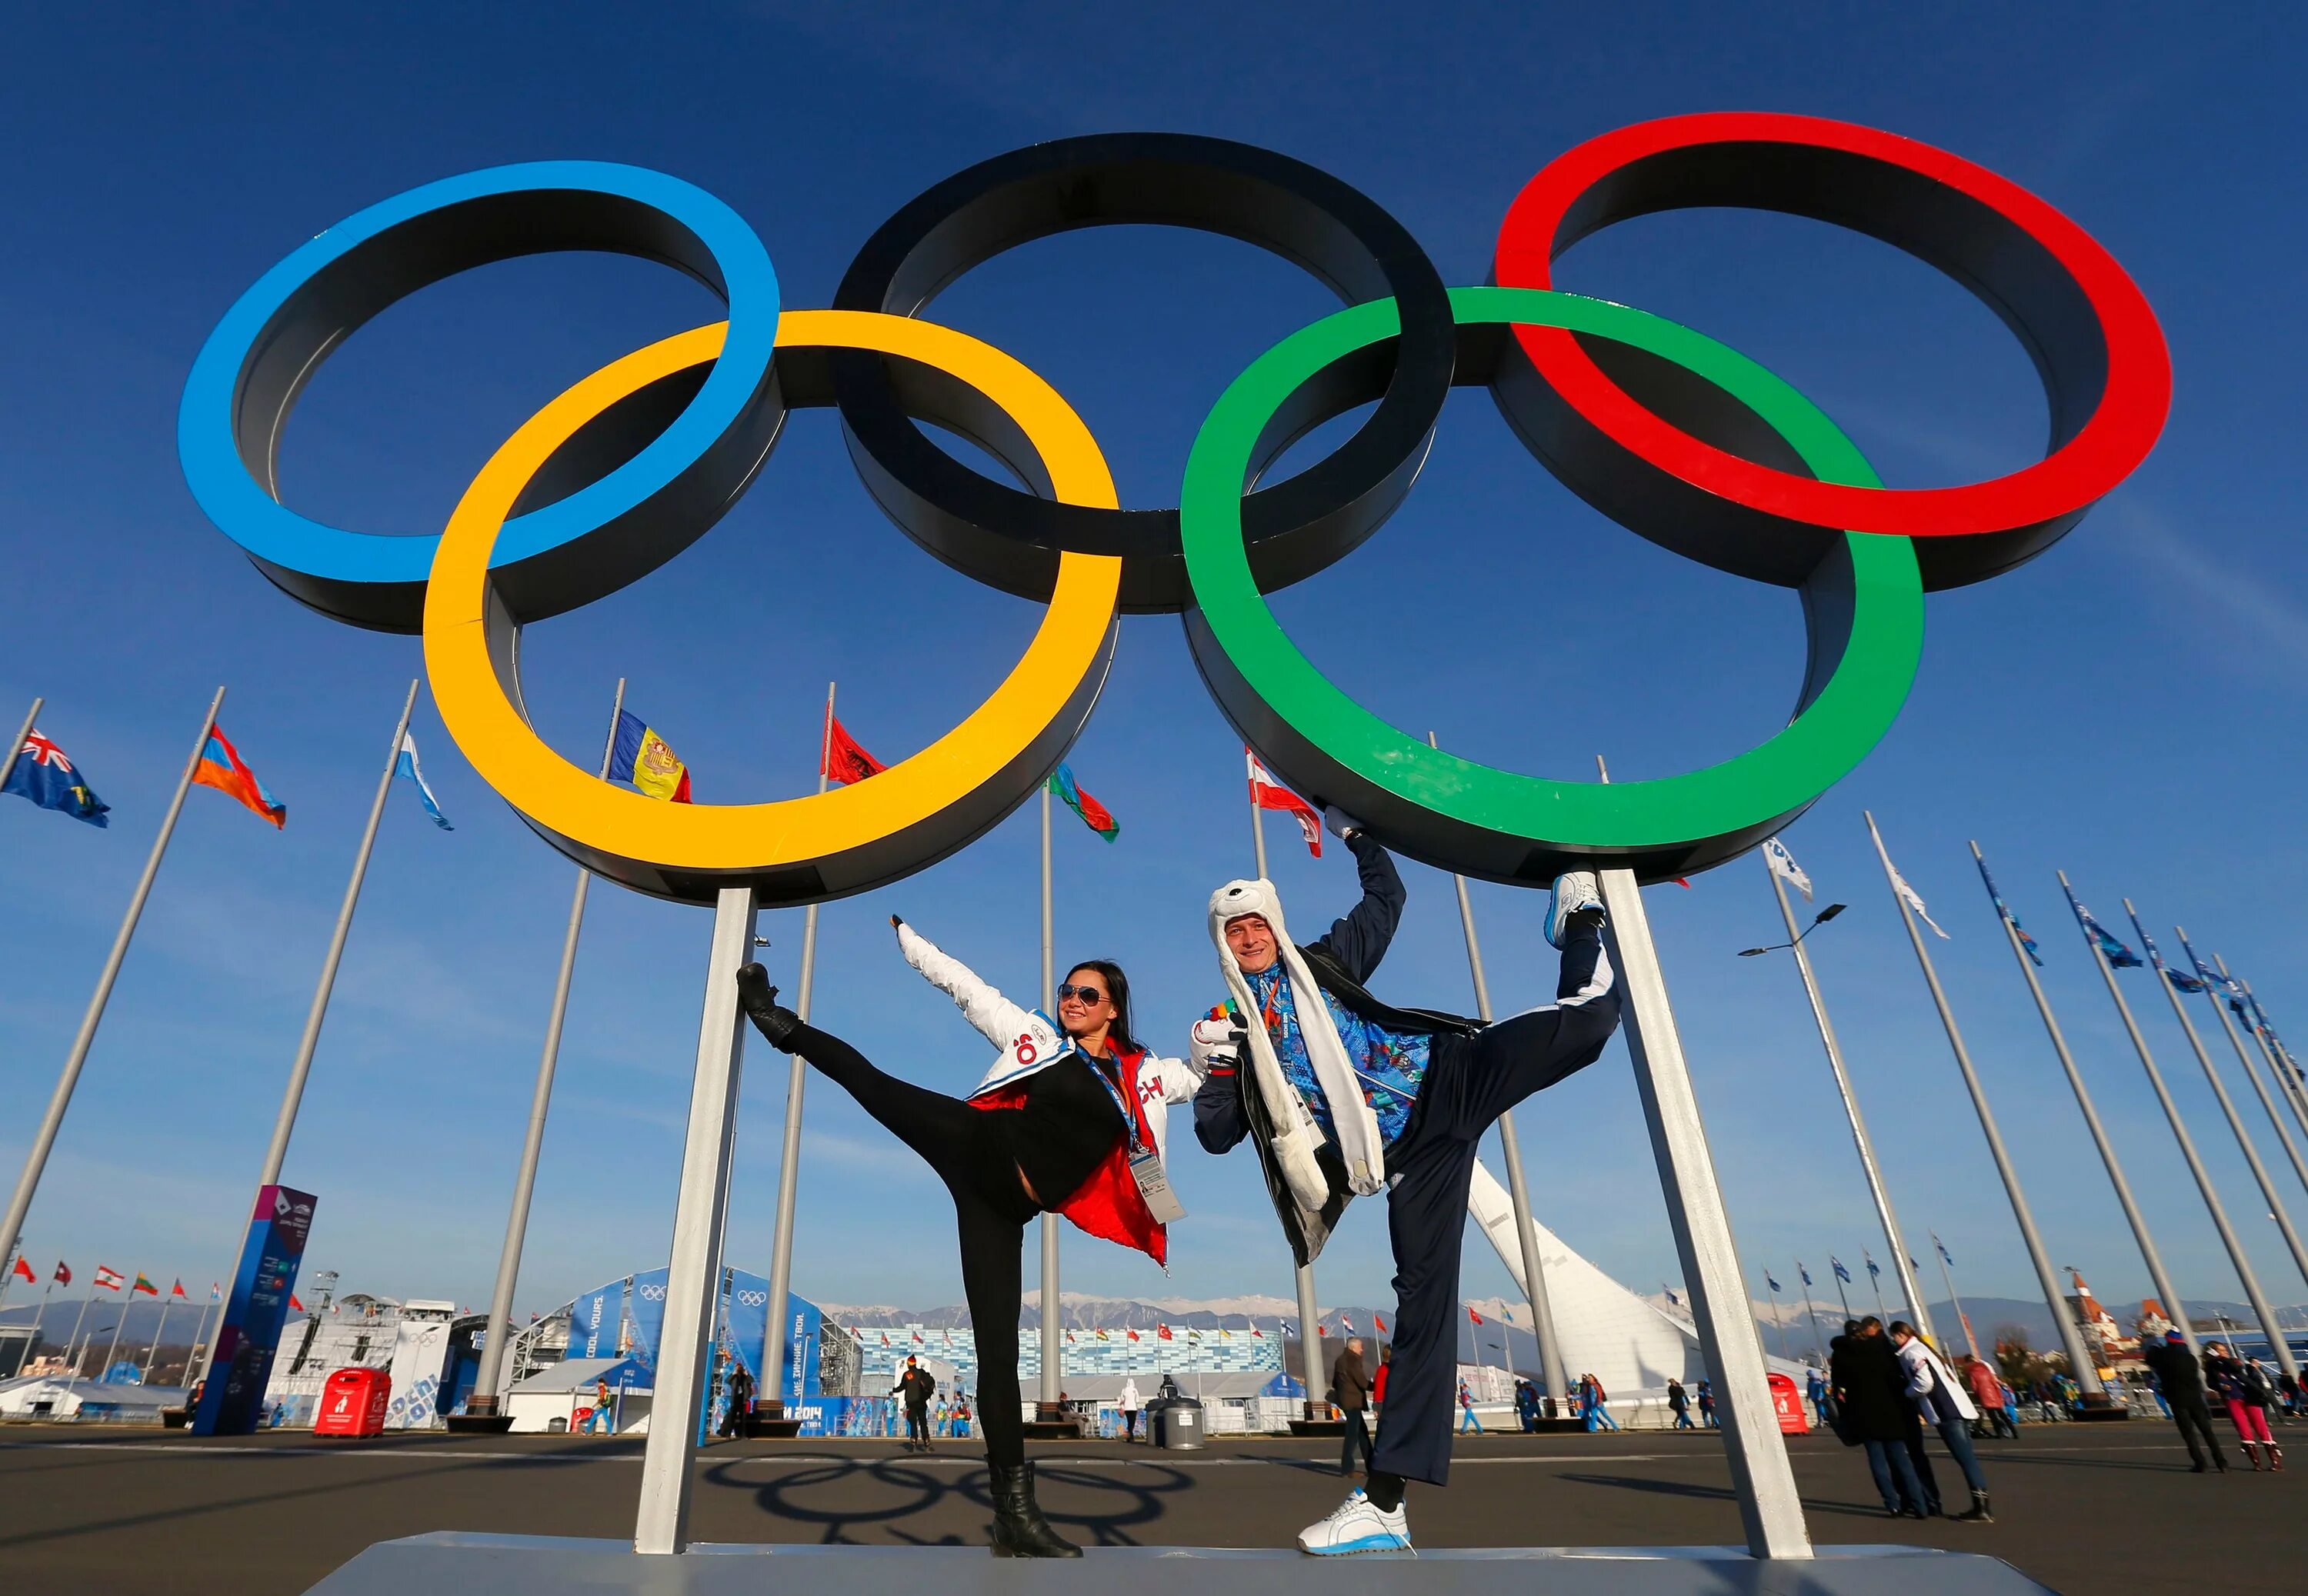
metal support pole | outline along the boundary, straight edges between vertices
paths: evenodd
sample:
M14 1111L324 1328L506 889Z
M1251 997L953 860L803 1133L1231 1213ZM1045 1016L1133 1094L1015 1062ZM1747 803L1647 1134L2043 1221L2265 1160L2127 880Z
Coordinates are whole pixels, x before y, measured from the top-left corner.
M0 787L13 775L13 769L36 725L38 717L45 703L45 696L35 696L14 740L8 747L4 756L0 758Z
M2308 1135L2308 1095L2304 1095L2296 1072L2263 1023L2264 1018L2248 982L2237 982L2254 1017L2249 1027L2264 1059L2269 1064L2304 1135Z
M227 690L220 685L212 699L158 833L43 1118L33 1137L24 1165L4 1216L0 1216L0 1256L13 1251L99 1024Z
M162 1309L155 1335L142 1366L142 1373L144 1379L149 1381L155 1356L165 1333L165 1327L173 1306L173 1298L162 1299Z
M1817 1317L1815 1304L1805 1270L1797 1259L1798 1279L1804 1282L1804 1307L1814 1334L1814 1339L1822 1368L1827 1360L1826 1341Z
M2304 1246L2277 1194L2275 1183L2261 1158L2212 1061L2167 978L2165 983L2171 1003L2243 1154L2261 1191L2266 1206L2304 1280L2308 1280L2308 1248ZM2131 903L2126 899L2127 913L2131 913Z
M1893 1259L1898 1279L1917 1328L1929 1339L1933 1333L1924 1299L1908 1264L1908 1251L1898 1226L1887 1188L1849 1077L1843 1054L1824 1006L1823 997L1799 932L1784 882L1765 859L1765 869L1791 942L1791 949L1846 1112L1866 1182Z
M1063 1343L1058 1218L1046 1210L1040 1223L1041 1358L1037 1419L1046 1422L1063 1420ZM1039 802L1041 879L1040 922L1042 977L1041 1000L1045 1013L1055 1019L1057 1008L1055 989L1051 793L1046 780L1042 786Z
M82 1308L76 1315L74 1324L65 1343L65 1375L69 1378L76 1373L76 1366L73 1360L73 1348L78 1340L89 1309L93 1300L93 1285L84 1297Z
M2270 1122L2281 1146L2304 1188L2308 1188L2308 1164L2304 1164L2302 1155L2288 1133L2277 1107L2235 1027L2220 993L2208 990L2208 994L2239 1062ZM2224 962L2216 954L2214 962L2224 976L2228 975Z
M495 1414L514 1296L525 1240L525 1234L555 1074L591 873L581 866L576 879L548 1023L534 1086L523 1148L495 1283L478 1369L466 1412L476 1414ZM626 680L618 679L599 775L606 781L614 751Z
M139 1269L132 1274L132 1284L119 1307L119 1320L113 1328L112 1339L108 1344L107 1353L98 1371L98 1378L101 1380L113 1366L121 1336L133 1303L133 1280L142 1276Z
M2106 1401L2105 1390L2067 1305L1984 1090L1906 898L1870 814L1866 821L1879 853L1899 917L1910 940L1997 1168L2074 1377L2087 1403L2097 1407Z
M1567 1413L1569 1385L1547 1290L1512 1110L1503 1112L1497 1121L1523 1272L1527 1300L1531 1309L1544 1386L1554 1416ZM1454 872L1453 877L1478 1017L1486 1025L1492 1022L1493 1012L1466 879ZM1429 733L1430 747L1438 747L1434 732Z
M1626 1037L1703 1357L1722 1399L1718 1411L1749 1550L1755 1557L1800 1560L1813 1556L1801 1502L1774 1412L1762 1346L1752 1315L1726 1209L1637 880L1631 871L1615 868L1599 875L1607 910L1606 935L1624 996Z
M2170 1315L2184 1317L2184 1309L2164 1267L2160 1256L2089 1093L2054 1014L2045 991L2011 920L1999 910L1997 916L2016 962L2025 980L2136 1241L2152 1282ZM1970 845L1976 861L1982 857L1976 841Z
M731 1170L744 1037L735 975L751 956L757 914L751 887L723 888L718 894L668 1270L665 1317L658 1350L651 1418L645 1447L633 1548L641 1554L675 1554L686 1550L692 1465L708 1381L717 1285L721 1273L721 1221Z
M798 1162L808 1065L797 1053L790 1058L769 1284L768 1332L762 1384L765 1389L756 1411L782 1418L786 1382L795 1365L789 1298L792 1253L797 1219ZM811 1012L820 905L813 904L805 908L803 941L794 1007L797 1017L806 1024ZM818 793L827 792L836 684L830 682L822 738ZM801 1394L797 1378L794 1395Z

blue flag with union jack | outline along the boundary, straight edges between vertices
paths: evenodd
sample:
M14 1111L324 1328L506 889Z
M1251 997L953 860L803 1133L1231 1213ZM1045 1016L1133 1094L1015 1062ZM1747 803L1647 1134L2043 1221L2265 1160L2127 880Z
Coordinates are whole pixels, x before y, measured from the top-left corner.
M100 828L108 827L108 806L97 796L65 753L54 742L36 729L30 733L1 791L24 797L44 808L59 811Z

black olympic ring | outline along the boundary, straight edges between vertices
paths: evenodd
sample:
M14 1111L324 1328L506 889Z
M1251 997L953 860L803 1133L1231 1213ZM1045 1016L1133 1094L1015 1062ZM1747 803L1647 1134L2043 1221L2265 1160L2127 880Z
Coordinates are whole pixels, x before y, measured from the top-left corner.
M1399 308L1404 332L1375 411L1324 460L1245 500L1244 534L1259 588L1268 592L1313 575L1351 552L1397 508L1418 471L1451 385L1457 334L1444 282L1416 239L1382 207L1340 179L1278 152L1215 138L1168 133L1090 135L1029 146L981 162L936 184L896 212L864 245L843 277L833 308L916 315L964 271L1016 245L1074 228L1124 224L1173 225L1237 238L1292 261L1351 305L1391 297ZM1129 511L1055 503L985 476L939 449L909 418L883 360L868 353L838 352L832 357L835 392L854 461L870 493L903 531L937 558L984 583L1029 599L1049 597L1061 551L1123 557L1121 607L1130 613L1179 613L1190 604L1176 509Z

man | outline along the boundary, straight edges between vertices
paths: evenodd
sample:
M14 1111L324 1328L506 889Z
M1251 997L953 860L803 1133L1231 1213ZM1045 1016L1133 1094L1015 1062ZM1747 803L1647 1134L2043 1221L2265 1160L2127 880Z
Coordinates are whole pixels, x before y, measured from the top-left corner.
M891 1394L901 1397L905 1407L908 1432L905 1450L926 1453L932 1449L927 1422L927 1406L936 1389L936 1381L919 1365L916 1356L909 1355L898 1383Z
M1356 1464L1358 1448L1363 1469L1368 1467L1374 1452L1366 1416L1371 1385L1364 1357L1364 1343L1359 1337L1349 1337L1333 1369L1329 1400L1341 1412L1345 1426L1341 1458L1341 1475L1351 1480L1363 1476Z
M2224 1473L2228 1469L2212 1426L2200 1362L2179 1329L2167 1332L2161 1343L2143 1343L2141 1356L2157 1379L2192 1459L2192 1472L2206 1472L2208 1451L2210 1465Z
M1903 1397L1904 1377L1895 1353L1882 1334L1881 1321L1872 1316L1863 1320L1847 1321L1845 1333L1831 1343L1829 1377L1839 1415L1837 1432L1846 1446L1863 1446L1873 1478L1888 1515L1921 1519L1926 1516L1925 1497L1905 1442L1914 1407Z
M1710 1380L1702 1377L1697 1385L1697 1405L1701 1418L1701 1428L1712 1429L1720 1428L1717 1413L1717 1402Z
M1908 1322L1894 1321L1890 1333L1906 1377L1904 1388L1923 1420L1931 1424L1958 1463L1971 1492L1972 1506L1969 1512L1952 1515L1952 1522L1993 1523L1989 1493L1971 1441L1969 1427L1979 1412L1950 1368Z
M1813 1367L1807 1374L1807 1395L1814 1409L1817 1419L1817 1428L1823 1429L1831 1429L1831 1419L1829 1411L1829 1394L1827 1383L1821 1370Z
M744 1437L747 1433L747 1421L751 1415L754 1393L754 1383L751 1372L741 1360L733 1364L728 1377L728 1405L719 1433L723 1438Z
M1132 1377L1127 1377L1118 1398L1118 1408L1125 1427L1125 1442L1135 1442L1135 1428L1143 1405L1141 1395Z
M593 1403L586 1421L585 1429L587 1433L614 1433L612 1398L605 1378L597 1378L594 1390Z
M1694 1429L1689 1415L1691 1403L1689 1394L1677 1378L1671 1377L1666 1388L1667 1403L1674 1417L1672 1429L1679 1430Z
M1356 856L1363 897L1322 938L1303 948L1291 944L1272 883L1237 880L1211 897L1209 922L1232 1002L1194 1027L1193 1068L1210 1071L1195 1100L1196 1134L1206 1150L1221 1154L1248 1138L1262 1163L1280 1223L1300 1264L1312 1263L1350 1198L1386 1191L1398 1307L1392 1369L1365 1489L1298 1537L1300 1549L1320 1555L1410 1548L1403 1497L1407 1480L1447 1481L1456 1370L1460 1257L1477 1141L1507 1109L1595 1060L1617 1024L1621 1001L1603 943L1604 905L1593 874L1572 872L1555 880L1544 933L1562 955L1555 1003L1486 1026L1450 1015L1391 1008L1365 989L1396 931L1406 894L1391 860L1376 840L1333 808L1327 821Z

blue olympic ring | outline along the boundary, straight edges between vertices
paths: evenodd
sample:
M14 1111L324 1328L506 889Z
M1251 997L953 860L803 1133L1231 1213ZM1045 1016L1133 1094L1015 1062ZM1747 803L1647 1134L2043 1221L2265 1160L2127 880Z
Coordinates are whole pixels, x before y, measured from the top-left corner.
M519 620L538 619L590 602L668 559L718 519L766 456L783 416L770 377L781 296L763 244L728 205L692 184L645 168L596 161L548 161L498 167L426 184L361 210L301 245L265 273L227 313L197 356L181 401L177 441L182 468L200 508L282 588L325 614L386 631L416 631L439 535L396 536L342 530L295 513L278 502L276 460L280 434L302 388L331 351L361 324L411 293L476 265L552 250L601 250L672 263L718 293L730 312L724 351L686 403L655 436L667 395L551 485L564 495L508 519L491 560Z

